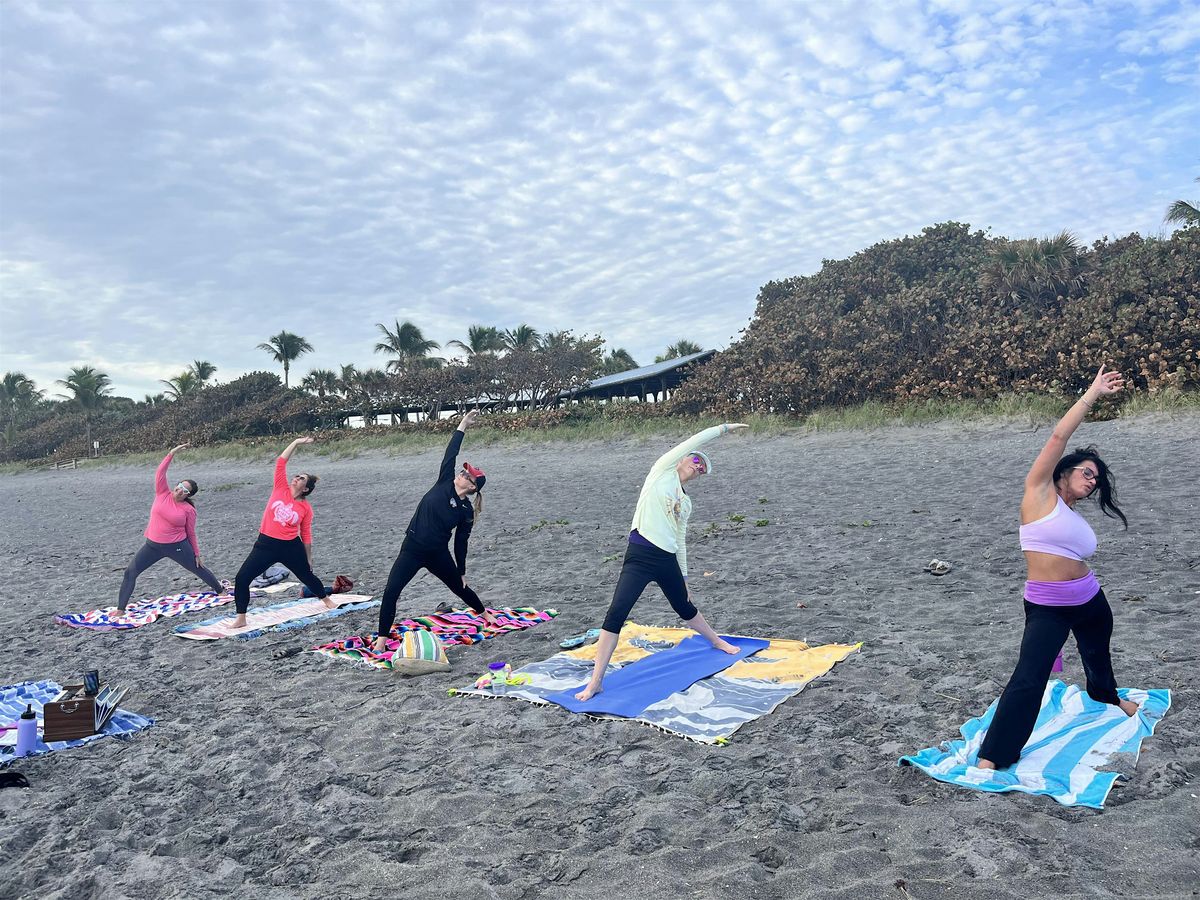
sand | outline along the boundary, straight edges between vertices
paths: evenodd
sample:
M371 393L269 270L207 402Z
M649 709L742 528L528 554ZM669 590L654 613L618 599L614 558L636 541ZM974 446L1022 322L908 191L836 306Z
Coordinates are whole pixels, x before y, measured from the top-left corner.
M769 716L745 726L727 747L702 746L628 722L594 722L553 708L446 696L500 658L516 667L552 655L562 637L598 624L612 594L628 522L644 472L671 441L493 447L462 454L488 471L487 508L472 540L469 579L489 604L559 608L557 621L475 647L450 649L453 671L409 680L304 653L277 661L273 653L373 629L372 611L246 642L189 643L170 636L171 627L209 614L194 614L121 634L89 634L52 624L53 614L112 604L125 566L139 545L152 493L152 469L119 466L0 477L1 684L42 677L65 681L87 667L133 688L125 706L158 720L142 734L18 763L33 788L0 790L0 897L241 897L684 898L1183 897L1200 886L1197 607L1200 597L1200 480L1196 476L1200 416L1157 416L1084 426L1076 443L1096 442L1115 471L1130 530L1086 510L1101 539L1094 563L1115 612L1114 662L1120 685L1172 688L1175 705L1104 812L1062 808L1048 798L962 791L895 764L900 756L947 739L998 695L1014 664L1022 622L1016 512L1023 474L1049 432L1020 422L773 437L729 436L711 446L716 473L697 484L689 550L694 600L721 631L820 642L864 641L864 648ZM333 460L299 450L295 466L323 476L316 495L315 566L323 577L346 572L364 593L380 593L412 509L436 473L440 453ZM190 464L184 452L171 476L198 478L202 556L220 577L231 577L251 545L270 486L271 462ZM141 577L139 597L197 587L188 574L164 561ZM424 576L401 597L400 613L426 613L450 594ZM651 588L632 616L645 624L677 624L664 598ZM933 556L955 566L943 579L921 572ZM1068 645L1066 680L1082 682L1081 666Z

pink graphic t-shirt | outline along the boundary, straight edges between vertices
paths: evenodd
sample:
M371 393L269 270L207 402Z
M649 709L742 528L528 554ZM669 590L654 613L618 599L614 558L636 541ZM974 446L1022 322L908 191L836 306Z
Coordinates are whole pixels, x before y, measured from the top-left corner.
M167 544L177 543L186 539L190 544L196 556L199 556L198 541L195 530L196 510L190 503L176 500L167 479L167 473L172 457L168 454L157 467L155 479L155 500L152 506L148 524L143 535L153 542Z
M276 460L273 491L265 509L260 527L261 533L270 537L282 540L294 540L298 535L306 545L312 543L311 531L312 513L311 505L303 499L293 499L286 469L287 460L282 457Z

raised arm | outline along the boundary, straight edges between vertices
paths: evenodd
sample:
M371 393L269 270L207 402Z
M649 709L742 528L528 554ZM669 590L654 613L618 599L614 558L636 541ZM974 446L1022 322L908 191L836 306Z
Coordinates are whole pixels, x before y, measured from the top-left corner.
M1124 386L1123 376L1117 371L1108 372L1101 366L1091 385L1059 421L1027 474L1025 484L1026 490L1037 489L1051 484L1054 467L1066 451L1068 441L1099 397L1118 393Z
M285 460L289 460L297 447L303 444L309 444L314 442L314 438L310 437L302 437L296 439L292 442L281 452L280 457Z
M651 477L657 476L673 467L685 453L696 449L718 437L736 430L747 429L748 425L737 423L726 423L702 430L674 447L657 460L651 470Z
M473 425L480 412L476 409L467 412L453 434L445 451L437 479L438 483L453 479L456 467L456 461L466 430Z
M167 472L175 454L190 445L186 443L177 446L168 451L166 455L157 468L155 478L155 491L157 495L165 494L170 492L170 486L167 477Z

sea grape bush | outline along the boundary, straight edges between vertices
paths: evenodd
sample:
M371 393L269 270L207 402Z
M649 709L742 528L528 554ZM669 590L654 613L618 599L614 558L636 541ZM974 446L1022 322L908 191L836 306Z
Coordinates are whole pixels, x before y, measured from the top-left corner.
M1128 236L1082 248L1066 234L1042 241L1008 241L954 222L928 227L918 236L879 243L843 261L825 261L817 274L768 283L760 291L755 317L740 339L697 371L675 394L670 405L675 412L728 414L748 412L802 414L817 408L855 404L868 400L904 403L935 399L986 399L1009 393L1074 391L1083 388L1100 362L1129 374L1133 389L1154 392L1165 389L1194 390L1200 385L1200 227L1184 228L1167 239Z

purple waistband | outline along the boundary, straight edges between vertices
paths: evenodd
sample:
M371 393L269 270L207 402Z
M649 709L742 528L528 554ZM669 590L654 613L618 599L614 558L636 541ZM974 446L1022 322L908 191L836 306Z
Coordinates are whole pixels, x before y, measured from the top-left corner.
M1057 582L1025 581L1024 599L1033 604L1045 606L1072 606L1085 604L1101 590L1100 585L1094 573L1090 571L1084 576L1073 580Z
M652 547L656 546L651 542L640 534L635 528L629 535L629 543Z

